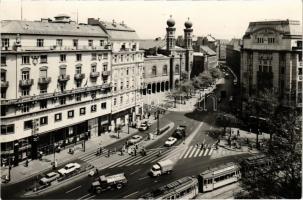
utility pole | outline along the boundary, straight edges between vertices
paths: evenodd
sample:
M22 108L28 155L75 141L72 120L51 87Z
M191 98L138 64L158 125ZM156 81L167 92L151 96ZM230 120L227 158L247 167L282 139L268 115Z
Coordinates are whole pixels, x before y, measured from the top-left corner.
M159 124L159 108L157 108L157 135L160 135Z

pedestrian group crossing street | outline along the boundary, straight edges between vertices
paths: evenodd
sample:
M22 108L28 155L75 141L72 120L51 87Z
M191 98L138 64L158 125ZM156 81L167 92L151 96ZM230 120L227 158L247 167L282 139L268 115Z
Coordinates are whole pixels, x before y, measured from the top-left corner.
M177 148L178 146L150 149L146 150L147 153L146 156L142 156L139 152L136 156L129 156L129 155L125 153L126 157L110 166L108 168L137 165L150 163L154 163L160 160L170 159L173 160L185 159L203 157L211 156L213 153L219 151L214 149L213 149L211 144L206 144L203 149L201 146L194 145L188 146L183 146L186 148ZM95 161L99 159L101 157L105 157L108 155L108 151L106 149L103 154L100 156L96 156L94 153L80 159L91 164ZM161 154L159 157L159 152L161 149ZM110 159L110 156L109 158L106 159Z

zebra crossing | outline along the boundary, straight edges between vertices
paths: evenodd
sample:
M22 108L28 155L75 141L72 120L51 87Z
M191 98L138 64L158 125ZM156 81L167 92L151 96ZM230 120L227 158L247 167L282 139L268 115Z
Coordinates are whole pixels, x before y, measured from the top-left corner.
M99 159L99 158L108 156L108 151L110 150L106 149L103 149L102 154L97 156L95 152L88 154L90 155L85 155L78 158L81 159L83 161L88 162L88 163ZM116 152L110 152L111 155Z
M206 156L211 156L213 152L214 149L213 149L211 144L206 144L202 150L200 146L189 146L180 154L179 159L185 159Z

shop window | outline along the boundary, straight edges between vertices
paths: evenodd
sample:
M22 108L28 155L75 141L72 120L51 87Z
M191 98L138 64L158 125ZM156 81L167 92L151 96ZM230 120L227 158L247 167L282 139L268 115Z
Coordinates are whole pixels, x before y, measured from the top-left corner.
M59 113L55 114L55 122L63 120L62 119L62 113Z
M1 135L12 134L14 133L14 124L9 124L11 125L1 125Z
M41 117L40 120L40 125L42 126L43 125L47 125L48 123L48 118L46 115L45 117Z
M102 109L106 109L106 102L102 103L101 102L101 107Z
M96 103L95 105L92 105L91 108L91 112L96 112L97 108L97 107Z
M70 110L69 112L68 110L68 118L73 118L74 116L74 110Z
M83 107L81 108L80 109L80 115L85 115L86 111L86 109L87 108Z

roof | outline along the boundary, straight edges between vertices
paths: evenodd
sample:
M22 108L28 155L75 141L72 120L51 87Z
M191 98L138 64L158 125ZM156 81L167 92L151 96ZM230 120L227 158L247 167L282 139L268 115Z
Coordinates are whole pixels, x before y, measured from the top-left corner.
M207 46L203 45L201 45L200 48L202 52L203 53L204 53L211 56L216 55L216 52L211 49Z
M227 39L218 39L216 40L220 42L220 44L228 44L230 41Z
M141 40L139 41L140 45L140 49L146 50L149 49L156 47L162 47L166 45L166 41L164 40L158 40L148 39L146 40Z
M209 34L209 35L206 36L207 40L210 42L215 42L216 40L214 37Z
M290 20L286 19L288 20L278 20L262 21L250 22L248 27L245 33L245 35L249 35L261 29L268 28L274 29L275 30L285 35L302 35L302 29L300 23L300 21L294 20Z
M239 169L240 167L239 165L233 162L231 162L224 164L220 165L217 167L210 169L207 170L201 173L200 176L204 177L202 178L207 178L215 176L217 176L217 174L221 174L225 172L225 173L232 170L233 171Z
M139 40L139 38L135 30L129 27L123 23L109 22L103 21L99 21L109 35L110 35L111 39L116 40Z
M106 181L105 180L109 183L122 180L125 180L126 178L124 174L125 173L122 173L118 174L110 176L105 177L104 175L100 176L100 180L102 181Z
M193 56L204 56L204 54L200 52L193 52Z
M55 23L49 22L49 23L37 21L30 21L10 20L5 20L1 21L1 33L4 34L16 34L39 35L57 35L80 36L85 36L104 37L108 37L108 36L100 27L88 25L81 25L73 23Z

